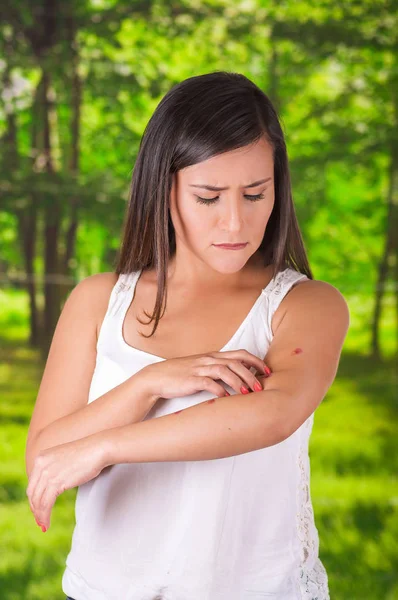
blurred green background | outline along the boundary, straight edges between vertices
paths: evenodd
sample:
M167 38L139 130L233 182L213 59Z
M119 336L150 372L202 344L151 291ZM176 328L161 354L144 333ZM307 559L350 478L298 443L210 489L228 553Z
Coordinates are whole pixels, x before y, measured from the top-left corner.
M111 270L118 247L131 174L143 129L163 95L176 83L188 77L216 70L238 71L248 76L270 97L280 114L287 141L296 209L315 278L336 285L348 302L352 319L335 382L317 411L310 443L312 501L320 539L320 556L328 572L331 600L392 600L398 598L397 372L398 96L398 21L396 1L339 1L191 0L181 1L55 0L6 0L0 7L0 403L0 600L62 600L61 579L74 525L75 488L64 493L55 502L50 530L44 535L35 523L26 497L25 446L28 427L53 331L65 298L78 281L93 273Z

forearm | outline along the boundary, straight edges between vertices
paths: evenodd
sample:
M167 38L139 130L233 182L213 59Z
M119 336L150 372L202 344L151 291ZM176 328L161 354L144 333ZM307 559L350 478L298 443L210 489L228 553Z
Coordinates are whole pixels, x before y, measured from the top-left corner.
M44 449L86 437L111 428L115 428L142 421L154 404L154 400L148 391L143 378L138 373L96 399L82 408L51 423L43 429L29 445L26 452L26 469L29 477L35 457Z
M241 454L276 444L285 439L285 430L281 424L281 409L280 404L284 397L283 393L273 389L268 391L254 392L249 395L236 394L229 397L216 398L212 403L204 402L175 413L137 423L115 428L101 433L98 441L106 445L107 465L132 462L193 461L223 458Z

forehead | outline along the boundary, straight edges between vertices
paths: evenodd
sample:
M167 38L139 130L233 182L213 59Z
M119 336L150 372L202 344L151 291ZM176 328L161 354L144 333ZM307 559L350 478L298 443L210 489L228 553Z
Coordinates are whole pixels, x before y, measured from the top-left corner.
M178 172L178 178L181 183L204 183L216 185L229 184L243 185L273 175L273 154L271 145L262 138L259 142L214 156L206 160L183 169Z

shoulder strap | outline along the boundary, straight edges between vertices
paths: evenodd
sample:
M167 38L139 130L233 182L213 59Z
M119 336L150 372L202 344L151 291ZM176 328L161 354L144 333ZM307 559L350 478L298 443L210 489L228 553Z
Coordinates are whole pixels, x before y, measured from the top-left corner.
M140 270L128 273L121 273L112 291L111 299L110 306L112 304L115 309L111 311L113 315L115 310L118 311L120 307L126 303L130 304L135 289L135 285L141 271Z
M273 316L283 299L290 290L297 282L309 279L306 275L299 272L289 267L278 273L267 290L268 302L266 317L268 332L271 340L273 336L271 325Z
M120 317L124 311L124 308L130 304L132 295L134 291L134 285L140 271L136 271L131 273L121 273L111 291L107 308L100 330L97 342L97 349L103 342L104 344L108 329L110 333L115 331L115 323L109 324L109 321Z

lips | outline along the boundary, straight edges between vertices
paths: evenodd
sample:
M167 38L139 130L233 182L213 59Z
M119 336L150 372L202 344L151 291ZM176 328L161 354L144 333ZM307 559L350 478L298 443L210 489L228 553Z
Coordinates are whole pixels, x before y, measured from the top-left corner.
M236 244L213 244L218 247L233 248L242 248L248 244L246 243L240 243Z

